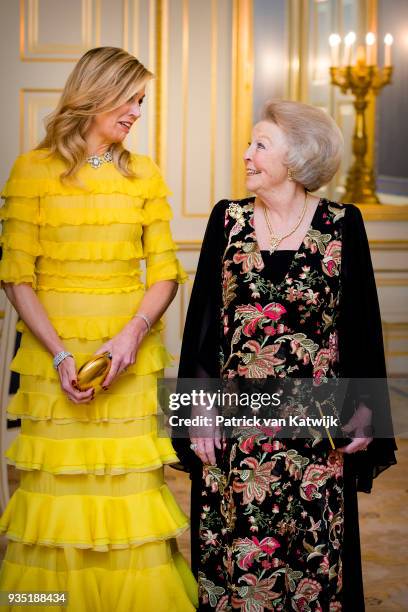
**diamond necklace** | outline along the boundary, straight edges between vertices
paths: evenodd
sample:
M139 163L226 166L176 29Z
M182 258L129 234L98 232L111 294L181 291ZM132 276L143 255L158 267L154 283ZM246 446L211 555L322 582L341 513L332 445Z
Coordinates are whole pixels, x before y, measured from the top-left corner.
M91 155L86 158L86 162L93 168L96 169L100 167L105 163L109 163L113 161L113 156L111 150L107 150L104 154L100 156L95 154L96 155Z
M307 192L305 189L305 198L303 207L295 226L287 233L279 236L275 234L272 227L270 222L267 208L263 202L264 215L269 232L270 236L270 248L269 250L271 254L276 250L282 240L288 237L294 233L298 228L303 220L306 211L307 203Z

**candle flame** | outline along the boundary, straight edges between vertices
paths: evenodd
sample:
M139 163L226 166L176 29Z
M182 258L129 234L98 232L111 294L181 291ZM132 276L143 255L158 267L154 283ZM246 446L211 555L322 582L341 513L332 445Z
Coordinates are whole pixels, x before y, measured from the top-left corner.
M332 47L338 46L339 45L341 41L341 37L336 33L334 33L329 36L329 45Z
M374 45L376 41L376 38L374 33L370 32L366 34L366 44L370 46Z
M345 36L344 41L344 42L346 46L350 46L354 44L356 40L356 36L355 32L351 31Z
M387 33L384 38L384 42L385 44L390 46L392 45L394 40L392 35L389 33Z

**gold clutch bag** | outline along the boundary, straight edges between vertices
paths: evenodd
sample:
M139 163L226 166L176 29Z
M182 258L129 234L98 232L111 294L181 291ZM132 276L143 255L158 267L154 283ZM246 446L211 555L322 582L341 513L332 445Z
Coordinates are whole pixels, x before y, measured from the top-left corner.
M96 388L105 378L109 371L111 363L111 353L107 352L96 356L83 364L79 369L77 373L77 388L81 391L85 391L91 388Z

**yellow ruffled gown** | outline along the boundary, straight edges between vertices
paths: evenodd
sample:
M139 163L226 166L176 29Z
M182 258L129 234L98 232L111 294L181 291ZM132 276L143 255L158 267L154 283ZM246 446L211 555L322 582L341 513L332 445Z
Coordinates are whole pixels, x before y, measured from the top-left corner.
M142 343L135 363L105 392L101 390L90 404L76 406L63 395L50 355L21 321L17 328L23 332L21 346L10 368L20 374L20 388L8 407L9 418L22 420L21 433L7 451L8 460L21 471L21 483L1 518L0 529L10 540L0 575L0 591L68 591L70 604L63 610L95 612L102 611L182 612L196 609L196 583L173 539L188 527L187 520L163 480L163 465L178 461L170 441L156 434L156 381L171 359L162 343L159 322ZM186 276L178 262L169 227L171 210L166 200L167 189L155 164L147 156L131 155L137 179L124 178L111 162L95 169L86 164L77 175L83 187L63 185L59 179L64 163L37 150L18 157L4 191L1 279L6 282L31 283L68 351L72 352L78 366L90 358L105 341L115 335L135 313L146 289L139 260L146 258L146 286L169 278L184 283Z

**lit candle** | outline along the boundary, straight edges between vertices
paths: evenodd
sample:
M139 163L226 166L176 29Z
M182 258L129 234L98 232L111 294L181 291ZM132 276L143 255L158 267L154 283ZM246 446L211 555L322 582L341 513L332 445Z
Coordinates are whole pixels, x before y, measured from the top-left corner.
M393 36L390 34L388 32L384 38L385 47L384 50L384 62L385 66L391 66L391 47L393 43Z
M336 33L334 33L330 35L329 40L329 44L331 48L331 65L334 67L338 66L339 62L339 53L341 40L340 36Z
M356 35L355 33L351 31L345 36L344 41L344 62L343 62L346 66L351 65L352 51L352 47L356 40Z
M365 65L366 61L366 55L364 47L365 46L359 45L357 49L356 60L356 64L359 65Z
M374 65L375 63L375 56L374 47L376 40L374 33L370 32L366 34L366 60L368 65Z

